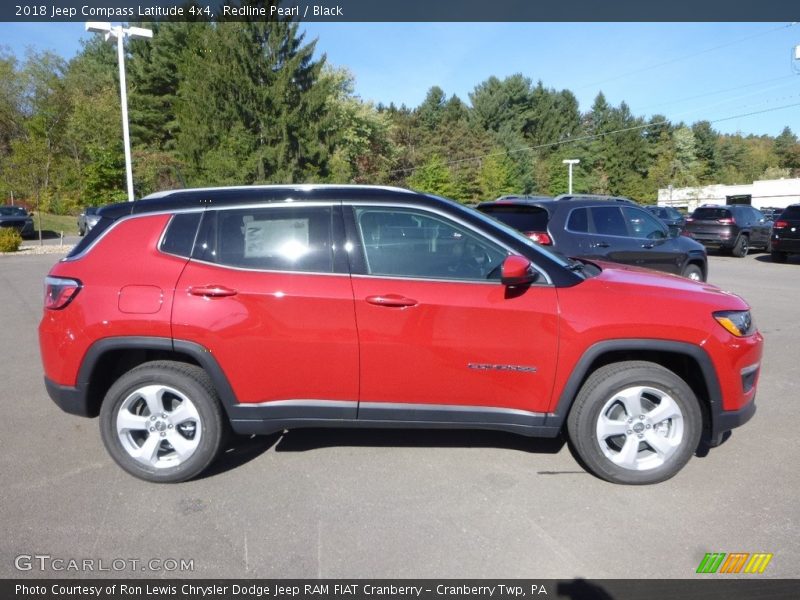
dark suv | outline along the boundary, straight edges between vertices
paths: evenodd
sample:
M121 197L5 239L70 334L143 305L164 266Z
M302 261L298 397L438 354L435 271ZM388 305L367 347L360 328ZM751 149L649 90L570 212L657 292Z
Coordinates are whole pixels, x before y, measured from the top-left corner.
M685 227L686 221L685 217L675 208L663 206L648 205L643 207L666 224L672 234L676 235L681 233Z
M667 226L643 208L627 198L589 195L564 195L552 200L501 200L479 204L477 209L522 232L533 240L570 257L608 260L678 274L695 280L706 281L708 272L706 251L703 246L684 237L671 235Z
M85 416L99 416L101 437L110 455L126 472L153 482L184 481L202 472L222 449L228 429L241 434L267 434L300 427L457 428L496 429L531 436L555 437L565 432L587 469L609 481L635 484L654 483L671 477L690 459L704 435L712 445L753 415L763 342L744 299L708 285L641 269L565 259L475 210L444 199L395 188L344 186L262 186L172 191L101 209L99 222L46 277L44 314L38 331L47 391L63 410Z
M772 222L756 209L748 205L705 205L696 209L687 220L684 235L691 237L707 247L730 253L737 258L746 256L750 248L760 248L769 253Z
M786 262L789 254L800 254L800 204L794 204L785 208L775 222L771 238L771 257L774 262Z

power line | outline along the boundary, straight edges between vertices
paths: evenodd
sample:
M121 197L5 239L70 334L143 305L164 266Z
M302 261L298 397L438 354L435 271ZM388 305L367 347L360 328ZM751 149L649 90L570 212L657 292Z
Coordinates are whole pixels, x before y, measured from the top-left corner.
M794 74L745 84L741 84L733 87L683 98L655 104L646 105L642 107L636 107L638 112L644 111L651 108L672 105L687 101L715 95L728 92L773 82L792 79L794 82L795 78ZM773 89L774 87L768 89Z
M795 26L798 22L793 22L788 24L784 25L730 41L725 43L671 59L657 63L631 71L609 78L575 88L577 90L584 89L600 85L607 82L614 81L633 75L648 71L703 54L743 42L752 39Z

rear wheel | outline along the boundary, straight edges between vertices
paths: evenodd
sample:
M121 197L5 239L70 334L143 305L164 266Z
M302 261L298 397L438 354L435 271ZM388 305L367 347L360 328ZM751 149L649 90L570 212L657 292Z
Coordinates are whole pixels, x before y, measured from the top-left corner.
M748 253L749 249L749 241L747 235L740 235L737 240L732 250L733 256L741 258L745 257Z
M139 478L154 482L178 482L187 480L199 474L214 460L224 441L228 425L210 380L204 371L197 366L171 361L154 361L140 366L123 375L110 388L101 407L100 422L102 439L112 458L126 471Z
M643 361L626 361L601 367L588 378L578 394L567 421L569 439L578 456L592 473L610 482L625 484L648 484L660 482L673 477L689 460L699 444L702 427L702 415L697 399L689 386L673 372L657 364Z

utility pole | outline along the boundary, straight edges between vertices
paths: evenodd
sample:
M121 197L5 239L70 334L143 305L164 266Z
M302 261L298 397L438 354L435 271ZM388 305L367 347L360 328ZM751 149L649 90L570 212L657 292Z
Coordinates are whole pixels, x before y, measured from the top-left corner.
M573 184L573 165L580 163L580 159L566 159L561 162L568 165L568 194L572 194Z
M128 197L129 202L134 200L132 165L128 116L127 95L125 71L124 42L125 37L136 39L151 39L154 33L149 29L134 27L113 26L109 23L101 22L87 22L85 25L86 31L105 34L105 41L116 40L119 72L121 105L126 171L126 178Z

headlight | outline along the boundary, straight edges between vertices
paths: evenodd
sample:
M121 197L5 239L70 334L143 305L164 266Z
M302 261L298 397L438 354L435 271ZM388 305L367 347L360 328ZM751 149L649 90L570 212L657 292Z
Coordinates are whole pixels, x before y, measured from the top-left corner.
M750 335L755 332L756 328L753 320L750 311L720 311L713 313L714 318L729 332L733 335L738 337L742 337Z

